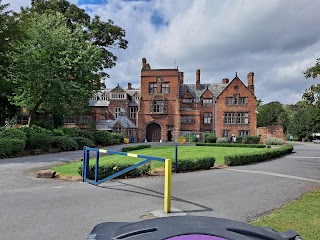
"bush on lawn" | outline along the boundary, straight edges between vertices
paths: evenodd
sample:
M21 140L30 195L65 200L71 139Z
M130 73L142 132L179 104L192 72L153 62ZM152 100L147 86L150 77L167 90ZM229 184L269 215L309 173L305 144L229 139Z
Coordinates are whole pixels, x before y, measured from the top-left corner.
M259 144L246 144L230 143L197 143L196 146L207 146L224 147L237 147L254 148L265 148L266 146L267 145Z
M64 136L65 135L63 131L64 130L58 129L53 129L51 134L53 135L51 136Z
M237 136L236 139L236 143L241 144L243 143L244 138L240 136Z
M260 140L260 136L245 136L244 139L244 143L247 144L258 144Z
M144 145L140 145L129 147L125 147L120 150L123 152L127 152L137 150L146 148L150 148L152 146L148 144L142 144Z
M4 138L0 138L0 158L6 158L19 156L22 152L25 147L25 141L21 139Z
M215 142L220 143L229 143L229 139L225 137L224 137L217 139L217 141Z
M87 138L83 137L73 137L75 138L71 138L78 144L78 149L83 149L84 146L90 147L94 147L95 145L93 141Z
M27 138L26 133L19 129L12 128L9 128L5 129L1 131L0 132L0 138L5 138L20 139L25 141Z
M290 153L293 151L293 146L284 146L286 147L282 147L266 152L241 154L239 155L235 155L225 156L224 158L226 166L227 165L232 166L243 165L252 163L265 161L276 157L279 157L285 154Z
M178 170L181 171L192 171L201 170L205 170L209 169L214 166L215 160L215 158L213 157L207 157L203 158L196 158L182 159L178 159ZM174 161L173 164L174 166Z
M52 144L54 140L54 137L49 134L43 133L35 133L31 135L29 139L29 143L28 147L33 150L38 149L43 149L44 151L48 151L51 147Z
M94 141L94 132L88 129L83 129L79 132L79 136L82 137L89 139L92 141Z
M112 134L114 140L114 144L119 144L124 142L124 138L121 134L113 133Z
M111 133L107 131L101 130L99 131L95 131L94 134L94 140L96 145L106 146L108 145L112 145L113 143L113 137Z
M120 171L133 165L133 164L122 163L120 162L118 163L109 163L105 165L99 165L98 177L99 179L100 180L112 175ZM138 167L124 174L117 177L118 178L139 177L146 176L150 170L151 168L149 163ZM90 165L89 168L89 179L94 180L95 176L95 165ZM78 172L82 177L82 170L83 166L79 166Z
M36 133L40 133L51 134L51 131L40 127L35 125L30 126L32 127L24 126L23 126L18 129L26 133L27 138L29 139L32 134Z
M204 136L204 142L207 143L216 143L217 139L215 135L211 133L206 133Z
M58 128L58 129L63 131L64 135L68 135L70 137L76 137L80 136L80 134L81 130L78 128L70 128L60 127L62 128Z
M266 140L265 144L268 145L282 145L284 144L284 140L280 139L281 138L272 137L268 137Z
M78 149L78 145L76 141L71 138L67 136L54 136L53 138L52 147L55 148L59 148L63 151L77 150Z

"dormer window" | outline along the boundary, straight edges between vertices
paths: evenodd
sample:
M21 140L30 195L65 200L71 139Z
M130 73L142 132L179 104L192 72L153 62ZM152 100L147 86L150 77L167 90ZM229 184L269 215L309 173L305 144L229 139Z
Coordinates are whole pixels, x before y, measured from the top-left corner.
M188 104L193 103L193 99L191 98L186 98L188 99L183 99L182 101L183 103L187 103Z
M113 98L111 99L125 99L125 93L112 93L111 97Z
M202 100L203 104L203 106L212 106L212 99L211 98L209 99L204 99Z

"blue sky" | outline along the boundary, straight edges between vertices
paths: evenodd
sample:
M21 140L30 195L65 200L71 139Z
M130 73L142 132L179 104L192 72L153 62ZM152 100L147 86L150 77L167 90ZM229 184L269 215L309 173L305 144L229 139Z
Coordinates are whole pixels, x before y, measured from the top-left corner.
M69 1L88 11L90 15L99 15L104 22L110 19L126 30L126 38L129 42L128 49L124 50L111 49L118 57L117 65L112 69L106 69L110 76L106 81L107 88L113 88L119 83L121 87L126 87L128 82L132 83L134 87L140 87L141 58L146 57L152 68L174 68L174 62L184 74L186 83L195 83L195 75L196 69L201 69L201 83L219 83L224 78L233 79L236 71L245 84L247 75L252 70L255 74L255 89L256 97L266 102L277 101L284 103L294 103L300 100L305 89L320 80L304 80L303 71L315 64L315 59L319 58L320 40L320 33L318 25L320 18L318 11L320 7L320 1L308 0L303 1L281 0L244 0L240 1L228 0L130 0L71 0ZM10 3L12 9L18 11L20 7L30 5L31 0L3 0L3 3Z

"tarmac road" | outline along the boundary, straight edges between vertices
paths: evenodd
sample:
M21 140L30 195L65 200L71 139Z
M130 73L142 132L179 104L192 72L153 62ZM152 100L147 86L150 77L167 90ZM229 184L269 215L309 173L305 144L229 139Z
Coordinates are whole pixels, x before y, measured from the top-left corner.
M96 224L108 221L139 221L143 215L163 208L163 177L153 177L122 180L107 182L98 187L83 182L70 182L47 179L38 179L26 173L31 169L38 168L81 157L82 153L77 151L0 160L0 239L63 239L67 240L76 239L85 239ZM309 143L294 143L295 148L294 153L278 159L262 163L244 166L188 173L181 173L173 175L172 207L180 209L188 215L212 216L241 221L249 221L290 201L299 197L304 193L314 188L320 188L320 145ZM114 147L115 151L120 147Z

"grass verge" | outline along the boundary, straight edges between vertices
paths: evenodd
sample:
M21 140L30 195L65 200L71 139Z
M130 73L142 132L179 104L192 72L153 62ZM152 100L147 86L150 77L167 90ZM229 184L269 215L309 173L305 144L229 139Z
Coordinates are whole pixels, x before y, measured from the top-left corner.
M300 234L303 240L320 240L320 189L316 190L312 191L305 194L300 198L276 210L272 213L264 216L250 223L251 224L257 226L265 226L270 227L280 232L286 231L291 229L295 231Z
M270 149L248 148L229 148L223 147L201 146L178 146L178 158L185 159L189 158L191 156L197 158L211 156L215 157L216 160L215 165L220 165L224 164L224 156L232 154L240 154L257 152L270 151ZM173 162L175 158L174 153L174 146L163 146L158 147L154 147L150 148L132 151L129 153L133 153L164 158L169 158L173 160ZM78 169L82 162L73 162L71 163L65 164L52 168L53 171L56 171L59 176L79 176ZM126 157L118 155L108 155L100 157L99 164L103 164L107 162L123 162L134 164L143 160L138 158ZM151 161L151 169L154 170L160 168L164 166L164 162L155 161ZM96 164L93 158L90 162L90 165ZM96 157L93 153L90 157Z

